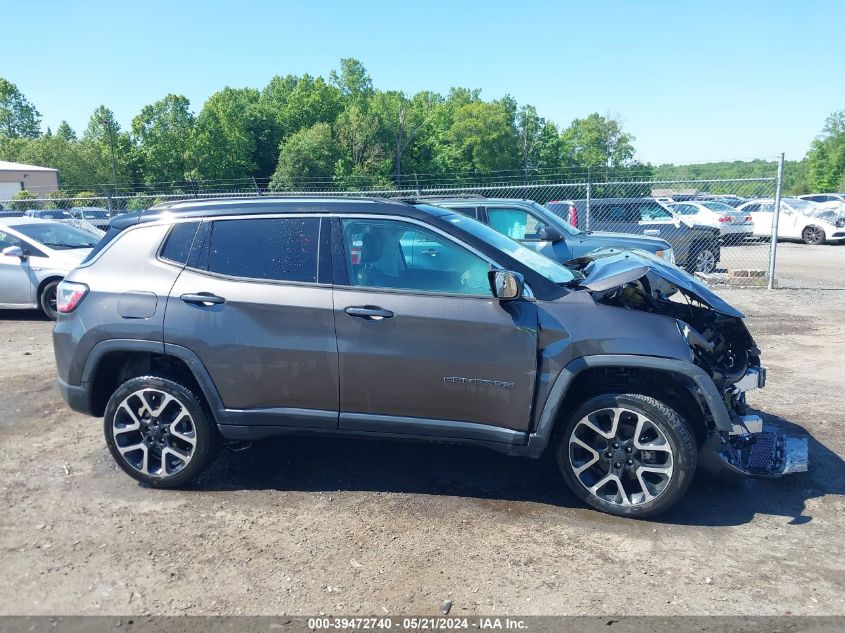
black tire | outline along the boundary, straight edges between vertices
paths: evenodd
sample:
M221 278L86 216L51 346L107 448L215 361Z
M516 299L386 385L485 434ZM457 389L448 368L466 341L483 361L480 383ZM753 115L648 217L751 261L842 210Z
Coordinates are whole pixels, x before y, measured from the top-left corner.
M826 237L824 230L817 226L813 225L809 225L802 230L802 240L809 245L821 245L825 243Z
M711 273L715 271L718 261L715 248L707 244L703 244L699 243L692 246L688 255L685 268L691 275L696 272L707 273Z
M156 488L170 488L182 486L192 481L208 468L216 456L220 442L219 433L202 400L184 385L169 379L155 376L145 376L128 380L115 391L107 404L104 416L104 434L108 448L119 467L134 479ZM190 454L186 464L184 458L176 458L171 451L162 458L162 446ZM140 441L147 447L122 454L121 449L137 445ZM138 420L144 430L133 431L126 422ZM147 406L146 410L138 392L143 392L145 398L153 403L154 411ZM165 394L174 400L159 408L156 403L164 402L165 398L156 394ZM176 417L181 419L182 430L175 432L173 425ZM190 416L186 419L179 411L173 412L178 405ZM150 466L158 461L159 473L151 472ZM186 439L192 435L194 442L192 452ZM145 455L149 455L149 465L142 462ZM187 431L189 421L194 433ZM141 405L141 409L133 410L136 405ZM144 428L144 417L149 418ZM132 415L126 410L133 407ZM118 440L115 429L120 436Z
M574 494L593 508L617 516L641 518L657 515L664 512L680 500L689 487L697 467L697 447L693 429L676 411L653 397L637 393L610 393L592 398L576 409L562 427L556 452L557 462L565 481ZM655 432L655 438L666 441L671 452L669 465L672 469L663 488L649 499L644 492L635 493L642 499L634 503L635 494L629 491L623 494L624 500L630 500L631 504L615 503L602 498L599 494L607 485L600 487L595 494L589 490L584 480L594 476L601 482L604 467L612 472L612 463L619 459L617 453L625 457L624 440L621 448L606 447L607 453L595 453L601 460L592 467L598 474L588 469L577 475L573 453L582 449L572 439L574 430L591 414L603 415L607 409L619 409L625 412L620 414L619 429L624 425L623 416L630 414L644 417L653 425L648 432L659 429L661 437ZM631 456L634 464L629 471L619 474L619 480L643 491L644 474L634 472L647 464L636 455L658 455L653 451L639 451L635 448ZM612 442L597 435L600 441ZM617 483L610 481L614 488ZM576 439L584 439L575 434Z
M44 285L39 294L39 307L43 314L48 318L54 321L58 319L57 302L57 290L60 280L54 280Z

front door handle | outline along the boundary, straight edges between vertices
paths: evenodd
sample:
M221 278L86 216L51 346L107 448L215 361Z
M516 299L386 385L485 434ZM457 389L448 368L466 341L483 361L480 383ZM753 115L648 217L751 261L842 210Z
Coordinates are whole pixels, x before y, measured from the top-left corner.
M191 293L181 295L180 298L183 302L190 304L209 306L217 304L222 304L226 302L225 298L209 293L204 293L202 292L193 294Z
M363 318L370 320L381 320L387 318L392 318L395 314L391 311L375 306L350 306L345 309L346 314L356 317Z
M658 229L648 229L644 230L644 235L651 236L659 236L660 234L660 230Z

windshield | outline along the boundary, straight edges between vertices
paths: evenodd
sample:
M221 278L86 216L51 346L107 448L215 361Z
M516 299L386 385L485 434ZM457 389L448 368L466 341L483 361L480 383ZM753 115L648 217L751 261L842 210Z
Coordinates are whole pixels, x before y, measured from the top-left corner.
M787 199L783 201L794 211L800 214L809 215L813 215L813 213L819 209L818 203L806 200L796 198L794 199Z
M736 212L735 208L727 204L720 202L703 202L701 205L708 209L718 213L729 213Z
M49 248L58 250L88 248L93 248L100 239L88 232L82 231L72 226L56 223L46 222L37 224L16 225L14 228L23 235Z
M484 241L500 251L522 263L554 283L569 283L575 279L575 273L558 263L525 247L488 226L468 217L456 213L451 216L444 216L444 218L464 231Z
M574 227L559 216L542 205L533 201L531 205L536 211L542 214L543 220L554 226L556 228L570 235L577 235L582 234L580 230Z

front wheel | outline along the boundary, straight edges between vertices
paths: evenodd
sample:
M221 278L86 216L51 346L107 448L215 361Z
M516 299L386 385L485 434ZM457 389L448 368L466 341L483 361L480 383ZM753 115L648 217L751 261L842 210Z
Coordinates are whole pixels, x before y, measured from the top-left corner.
M107 445L114 459L122 470L137 480L151 486L165 488L181 486L191 481L207 468L215 456L218 443L217 430L205 411L201 401L192 391L175 381L155 376L147 376L128 380L116 390L108 402L104 416L104 432Z
M825 243L826 237L823 229L815 225L811 225L804 228L802 232L802 238L805 243L809 245L820 245Z
M581 499L596 509L618 516L633 517L647 517L663 512L673 505L683 496L690 484L696 468L697 454L695 438L692 430L676 411L654 398L642 394L628 393L603 395L592 398L577 409L564 425L557 453L558 465L568 486Z

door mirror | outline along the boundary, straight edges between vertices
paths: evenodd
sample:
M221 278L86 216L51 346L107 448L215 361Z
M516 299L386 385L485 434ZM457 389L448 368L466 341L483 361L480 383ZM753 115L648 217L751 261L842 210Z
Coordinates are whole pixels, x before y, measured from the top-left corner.
M511 271L497 270L493 270L488 273L491 287L494 297L501 300L513 300L522 298L524 290L524 279L522 275Z
M553 227L546 227L541 230L540 235L540 239L544 241L549 241L553 243L559 242L563 240L564 238L561 232L557 229Z
M16 257L20 259L20 260L25 262L26 256L23 250L18 246L8 246L2 250L3 255L9 257Z

